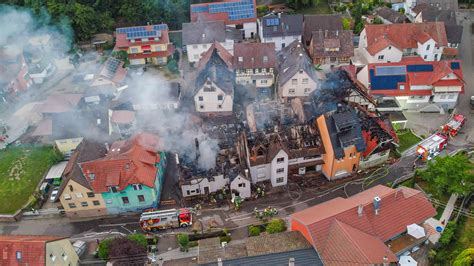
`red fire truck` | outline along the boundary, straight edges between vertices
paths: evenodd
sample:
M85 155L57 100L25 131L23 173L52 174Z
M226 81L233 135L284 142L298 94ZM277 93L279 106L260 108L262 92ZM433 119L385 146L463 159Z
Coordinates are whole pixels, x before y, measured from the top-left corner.
M448 140L447 137L442 134L438 133L432 135L426 139L421 142L417 147L416 152L421 158L424 161L430 160L435 157L444 149L447 144Z
M151 231L155 231L161 229L182 227L186 227L192 224L192 214L191 209L187 208L183 208L179 209L175 209L156 211L151 211L145 212L141 214L139 223L142 229L147 232Z
M464 124L466 119L466 117L460 114L456 114L458 115L454 115L446 124L442 126L442 132L445 134L449 134L449 136L453 137L457 135L460 129Z

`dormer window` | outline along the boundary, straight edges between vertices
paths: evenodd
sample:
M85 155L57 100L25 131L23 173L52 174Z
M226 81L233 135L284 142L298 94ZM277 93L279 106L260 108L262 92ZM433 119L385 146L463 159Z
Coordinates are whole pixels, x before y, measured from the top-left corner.
M118 191L116 186L110 186L109 188L109 192L113 193L117 193Z
M268 56L263 56L263 62L268 62Z
M93 173L89 173L89 179L91 180L95 180L95 174Z
M243 57L238 57L238 61L241 62L243 62Z
M22 252L20 251L16 251L16 260L18 260L18 261L22 259Z

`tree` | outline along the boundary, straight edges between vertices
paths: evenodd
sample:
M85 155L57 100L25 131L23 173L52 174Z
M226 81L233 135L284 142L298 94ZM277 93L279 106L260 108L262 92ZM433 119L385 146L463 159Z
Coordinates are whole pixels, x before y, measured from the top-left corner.
M350 30L351 26L351 20L348 18L342 18L342 23L344 31L345 30Z
M124 62L123 68L129 66L130 63L127 52L125 51L116 51L112 52L111 56L120 60Z
M473 265L474 261L474 248L467 248L458 255L453 262L453 266L468 266Z
M286 225L284 220L282 219L273 219L267 224L266 228L266 232L267 232L270 234L272 234L286 231Z
M184 251L188 251L189 245L189 236L187 234L183 234L181 233L177 235L178 243L182 250Z
M404 8L401 8L397 11L400 12L398 13L405 14L405 9Z
M466 196L474 190L474 165L470 162L467 154L463 153L459 153L455 155L443 157L440 156L436 157L434 161L430 161L426 169L419 171L420 176L425 180L435 187L438 194L438 196L447 193L451 194L455 193L461 196Z
M451 221L450 223L449 221L446 227L443 231L441 236L439 240L439 243L443 246L447 246L452 241L456 228L456 223Z

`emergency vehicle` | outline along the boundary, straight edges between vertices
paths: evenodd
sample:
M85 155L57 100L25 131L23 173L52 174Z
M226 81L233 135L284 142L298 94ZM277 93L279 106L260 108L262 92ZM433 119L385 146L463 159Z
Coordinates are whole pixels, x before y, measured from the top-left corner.
M418 144L416 151L417 155L424 161L430 160L437 156L445 147L446 146L448 141L447 137L442 134L438 133L432 135Z
M186 227L192 224L192 214L191 209L187 208L183 208L179 209L175 209L156 211L151 211L145 212L141 214L139 223L142 229L147 232L151 231L155 231L161 229L171 228Z
M464 124L466 119L466 117L460 114L456 114L458 115L454 115L446 124L442 126L442 132L449 135L449 136L453 137L457 135L460 129Z

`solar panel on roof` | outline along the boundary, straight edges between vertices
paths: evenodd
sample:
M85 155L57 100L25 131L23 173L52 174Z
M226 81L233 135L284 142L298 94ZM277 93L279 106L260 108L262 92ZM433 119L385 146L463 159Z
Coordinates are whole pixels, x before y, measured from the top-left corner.
M118 68L121 63L121 61L115 58L112 58L112 57L107 60L105 68L106 68L106 71L104 75L109 78L113 78L113 77L117 71Z
M451 69L456 70L456 69L460 69L460 63L458 62L452 62L450 63Z
M407 65L407 71L410 72L432 72L433 70L433 65L429 64L420 64L416 65Z
M398 85L402 82L406 82L406 76L405 74L399 75L375 75L375 70L370 68L369 72L370 78L371 90L394 90L398 89Z
M209 10L207 6L191 6L191 12L197 13L208 12L209 12Z
M208 12L212 14L217 13L228 13L229 20L236 20L250 18L254 18L255 16L253 1L251 0L242 0L238 2L212 3L208 5ZM192 6L191 11L195 12Z
M401 75L405 75L406 74L406 70L405 66L376 66L375 69L375 74L378 76Z

